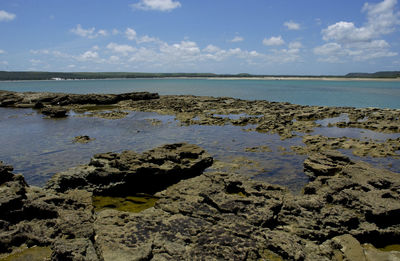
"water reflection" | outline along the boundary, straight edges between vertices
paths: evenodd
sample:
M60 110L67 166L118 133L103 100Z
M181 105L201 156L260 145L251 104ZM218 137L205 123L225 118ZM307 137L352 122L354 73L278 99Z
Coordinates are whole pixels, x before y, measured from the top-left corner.
M207 171L222 170L247 175L255 179L288 186L292 191L298 191L309 181L303 172L303 162L306 156L293 154L289 148L294 145L303 145L301 136L281 141L280 136L243 130L247 128L233 125L217 126L197 125L183 126L171 116L147 112L130 112L124 119L104 119L96 117L84 117L78 112L70 113L70 117L59 119L48 119L30 109L20 109L0 108L0 160L14 166L14 172L23 174L29 184L41 186L55 173L80 164L87 164L91 156L96 153L102 152L130 150L141 152L166 143L183 142L193 143L203 147L216 159L216 164ZM351 137L359 137L363 134L379 138L386 134L369 133L372 131L322 127L315 129L315 134L336 135ZM86 144L74 143L73 138L81 135L87 135L94 140ZM263 146L270 148L264 151L248 151L249 148ZM399 163L390 168L395 171L400 169ZM384 158L386 168L390 163Z

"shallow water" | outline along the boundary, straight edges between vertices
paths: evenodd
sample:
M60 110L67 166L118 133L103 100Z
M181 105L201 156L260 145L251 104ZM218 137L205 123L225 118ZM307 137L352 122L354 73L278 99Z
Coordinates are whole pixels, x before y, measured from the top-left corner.
M193 143L203 147L220 163L220 168L215 170L227 170L238 173L247 174L264 180L273 179L282 184L291 184L298 187L308 182L302 171L302 163L305 157L297 155L283 155L282 148L301 144L301 138L281 141L278 135L270 135L246 131L241 127L229 125L223 126L206 126L202 125L180 126L179 122L175 121L173 116L160 115L155 113L141 112L132 112L126 118L113 120L91 117L81 117L77 114L63 119L48 119L30 109L20 109L0 108L0 159L6 163L14 166L16 173L22 173L29 184L41 186L55 173L80 164L87 164L93 154L101 152L131 150L141 152L166 143L183 142ZM245 152L246 148L264 145L270 146L272 152ZM74 136L85 135L96 139L86 144L73 143ZM160 120L161 124L154 125L150 119ZM249 160L253 163L253 168L245 167ZM287 181L281 176L288 176Z
M71 116L61 119L52 119L46 118L30 109L0 108L0 159L6 163L14 166L14 173L22 173L30 185L42 186L55 173L80 164L87 164L93 154L102 152L130 150L141 152L167 143L184 142L196 144L207 150L214 158L216 163L206 171L225 171L246 175L255 179L287 186L293 191L298 192L309 181L303 172L303 162L306 156L294 154L289 148L294 145L303 145L301 136L290 139L283 140L276 134L268 134L251 131L243 131L248 127L243 127L230 125L220 126L197 125L183 126L171 116L145 112L131 112L125 118L112 120L94 117L82 117L84 114L70 112ZM400 173L400 164L398 159L387 158L383 159L361 158L377 165ZM80 135L87 135L95 140L86 144L74 143L73 138ZM313 134L347 130L323 127L317 129ZM258 150L251 152L245 149L265 145L269 150ZM159 124L154 124L154 119Z

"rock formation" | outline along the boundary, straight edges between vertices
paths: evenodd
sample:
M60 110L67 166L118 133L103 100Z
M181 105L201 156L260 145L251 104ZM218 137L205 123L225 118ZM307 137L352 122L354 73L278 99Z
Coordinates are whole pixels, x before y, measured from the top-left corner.
M130 152L96 154L88 165L83 165L55 175L48 183L46 189L28 187L22 176L11 174L12 167L0 164L1 195L0 202L0 253L8 252L24 244L29 247L36 246L50 246L52 260L266 260L396 260L400 255L397 251L384 252L375 248L397 243L400 236L400 175L377 169L363 162L355 162L335 151L312 154L304 163L305 171L312 179L301 195L293 195L283 187L250 180L242 176L226 173L208 172L201 174L212 162L212 158L202 149L194 145L180 143L162 146L141 154ZM148 193L159 199L148 208L138 213L109 209L93 211L91 198L93 193L108 196L134 194L141 192Z

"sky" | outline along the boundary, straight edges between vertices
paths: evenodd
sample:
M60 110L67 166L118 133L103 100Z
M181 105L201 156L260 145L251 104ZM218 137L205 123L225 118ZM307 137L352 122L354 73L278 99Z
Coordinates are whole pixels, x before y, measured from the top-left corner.
M397 0L246 0L64 0L0 0L0 70L15 71L45 71L74 72L79 71L100 72L104 71L143 72L176 72L243 73L277 75L341 75L351 72L368 72L400 70L400 9Z

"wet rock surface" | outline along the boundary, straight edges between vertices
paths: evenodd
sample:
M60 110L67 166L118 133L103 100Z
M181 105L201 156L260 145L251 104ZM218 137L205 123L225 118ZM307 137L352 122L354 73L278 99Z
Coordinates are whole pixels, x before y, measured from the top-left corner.
M307 155L314 152L329 150L346 149L350 149L354 155L358 156L387 157L389 156L399 158L400 160L400 154L396 152L400 151L400 138L392 139L388 139L384 141L364 140L357 139L353 138L343 137L336 138L332 137L327 137L320 135L306 135L302 137L303 143L307 146L292 146L292 150L297 153Z
M304 163L305 171L312 179L301 195L293 195L284 187L251 180L243 176L218 172L200 173L213 162L211 158L198 146L181 143L166 145L141 154L131 152L98 154L93 157L90 164L56 174L45 189L30 187L25 183L22 176L11 174L12 167L0 164L1 177L0 252L7 253L22 245L33 246L50 246L52 260L194 260L343 260L369 260L396 259L400 255L398 251L384 252L375 248L396 243L400 235L400 176L396 173L380 170L362 162L355 162L334 150L312 154ZM123 183L129 183L130 194L150 189L158 200L144 210L137 213L108 209L93 211L91 192L113 196ZM152 170L144 172L151 176L152 182L165 182L161 175L166 175L175 180L167 185L151 187L142 179L133 181L119 178L135 174L140 170ZM81 175L84 181L72 182L70 178L75 179ZM178 179L170 173L180 173Z
M54 118L59 118L66 117L68 110L75 106L91 104L92 105L106 105L115 104L119 102L128 100L132 101L143 100L158 99L159 95L156 93L142 92L138 92L118 94L74 94L54 93L24 92L20 93L18 92L4 91L0 90L0 107L30 108L39 109L42 114ZM116 118L116 115L107 115L99 114L107 118ZM118 113L118 117L121 117L122 113Z
M321 126L314 121L329 118L338 117L343 114L348 114L349 121L340 121L329 126L348 127L353 127L387 133L400 133L400 110L396 109L363 108L339 107L313 106L306 106L298 105L282 102L270 102L261 100L251 101L237 99L226 97L209 97L187 96L183 95L175 96L162 96L158 99L149 101L124 101L119 104L123 107L130 110L149 111L165 114L173 114L184 125L194 124L207 125L221 125L230 124L242 126L250 125L252 130L280 135L282 139L291 138L296 136L296 132L303 133L311 133L314 127ZM229 116L237 115L237 117L229 117Z
M148 111L174 115L181 125L230 125L247 126L246 130L277 134L284 140L301 134L304 145L291 147L294 153L308 155L302 167L310 179L300 195L294 195L283 187L260 182L227 172L202 172L214 161L201 147L184 143L166 145L140 154L130 151L119 153L103 153L94 155L89 164L76 167L54 175L45 188L29 187L23 177L12 173L12 167L0 163L0 252L6 255L21 248L50 247L52 260L317 260L398 260L400 251L382 251L378 248L399 243L400 233L400 174L375 168L366 163L354 161L336 150L351 149L356 156L399 157L399 138L380 141L342 137L338 138L307 134L320 125L319 120L347 115L347 119L340 119L327 126L360 128L386 133L400 133L399 110L363 108L301 106L292 104L262 101L247 101L230 98L183 96L88 95L89 96L45 93L17 93L0 91L0 106L21 107L34 107L43 111L47 109L81 110L91 116L113 119L125 116L129 110ZM130 200L138 193L145 193L156 199L139 210L131 211L132 207L125 204L124 198ZM243 149L250 153L269 152L269 146L261 145ZM239 158L231 168L250 164ZM92 108L86 104L100 104L105 112ZM224 167L219 162L213 166L215 171ZM94 212L93 204L97 201L101 202ZM122 206L110 209L111 204Z
M0 162L0 173L1 177L0 188L0 254L9 253L23 246L31 248L37 246L50 246L55 242L62 239L66 242L71 242L80 238L85 239L93 238L94 234L93 224L94 220L91 199L91 193L84 191L75 190L62 194L52 192L36 187L31 187L27 185L22 176L11 173L12 168Z
M93 157L88 165L79 166L66 171L55 174L46 184L46 188L61 192L73 189L82 189L99 194L127 195L137 193L153 193L161 190L177 182L182 179L193 177L202 173L205 168L210 167L213 161L211 156L198 146L184 143L176 143L162 146L146 152L139 154L132 151L125 151L121 153L107 153L97 154Z
M40 107L43 105L56 105L61 106L81 104L90 104L103 105L114 104L124 100L129 100L133 101L140 100L159 99L158 93L139 92L116 94L73 94L38 92L20 92L4 91L0 90L0 107Z
M74 143L80 143L85 144L90 142L96 139L94 138L92 138L86 135L79 135L81 136L76 136L73 140Z
M60 118L67 117L67 109L63 108L59 106L56 106L52 107L47 107L43 108L40 110L42 114L48 116L52 118Z
M156 194L160 198L154 207L136 214L107 210L99 213L95 222L96 235L105 260L111 260L129 256L136 260L144 259L189 260L194 257L199 259L244 260L272 259L276 260L380 260L371 258L370 250L361 245L362 243L387 244L396 240L400 232L399 220L396 213L400 210L398 188L400 184L400 178L396 173L388 172L383 173L367 164L353 162L336 152L314 155L313 161L320 165L308 166L308 172L316 177L305 189L303 195L294 196L283 187L252 181L240 176L223 173L206 173L191 179L182 181ZM337 167L328 174L320 170L326 161ZM399 252L387 253L374 249L381 254L396 257Z

